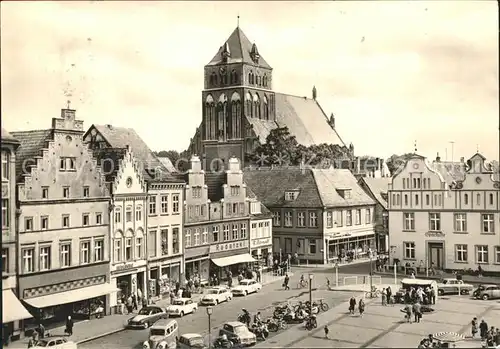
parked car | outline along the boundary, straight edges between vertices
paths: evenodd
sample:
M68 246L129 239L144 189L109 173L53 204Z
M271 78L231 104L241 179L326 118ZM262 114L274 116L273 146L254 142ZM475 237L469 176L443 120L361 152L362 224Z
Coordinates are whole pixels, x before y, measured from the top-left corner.
M199 334L191 333L186 333L188 334L184 334L177 339L177 348L175 349L189 349L193 348L200 349L206 349L207 347L204 342L204 341L203 337Z
M485 285L483 290L479 292L479 294L475 297L478 299L486 300L493 299L499 299L500 297L500 286L496 285Z
M167 313L159 306L147 306L142 308L141 308L138 314L128 320L127 327L134 328L141 328L145 329L154 324L157 320L168 317Z
M469 294L473 291L474 287L473 285L467 284L461 280L450 278L444 278L438 282L438 295L453 294Z
M218 303L226 302L232 299L233 296L230 290L226 287L214 287L207 290L207 294L202 298L201 303L203 305L212 305L214 306L220 304Z
M497 286L494 284L479 284L473 292L472 294L473 298L478 298L479 295L481 291L483 291L486 287L491 286Z
M171 305L167 307L167 313L172 316L179 316L181 317L187 314L196 312L198 308L198 304L193 302L192 299L188 298L177 298L172 301Z
M166 343L167 348L176 348L177 337L179 329L177 321L172 319L161 319L151 326L147 343L149 344L149 348L154 349L160 347L164 347Z
M246 325L237 321L232 322L228 322L223 325L219 332L219 336L226 335L228 339L234 343L244 346L248 346L255 345L257 342L256 335L249 330Z
M75 349L77 348L77 344L71 341L69 341L64 337L58 337L54 336L54 337L45 338L38 340L37 344L31 349L35 349L45 348L49 347L55 349Z
M238 296L245 296L251 293L256 292L257 292L262 289L262 285L254 280L250 279L243 279L245 280L241 280L238 286L233 287L231 291L232 291L233 295Z

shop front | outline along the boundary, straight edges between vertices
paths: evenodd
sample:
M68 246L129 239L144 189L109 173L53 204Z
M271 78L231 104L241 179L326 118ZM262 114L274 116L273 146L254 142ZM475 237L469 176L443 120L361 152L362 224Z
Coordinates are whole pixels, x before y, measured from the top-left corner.
M211 263L209 272L211 276L216 275L219 280L226 280L229 270L235 277L241 271L249 268L253 268L253 266L256 261L249 252L249 239L245 240L242 240L216 244L211 245L209 250Z
M261 266L268 266L272 266L272 238L270 237L263 238L259 238L251 239L250 244L250 252L253 258L259 262ZM271 264L269 265L269 261L271 261ZM268 257L271 256L271 258Z
M112 295L116 296L117 288L108 281L108 263L89 266L55 271L47 273L41 273L33 275L20 275L19 280L20 295L27 310L32 314L34 318L24 321L25 331L34 328L39 321L44 324L46 328L50 328L61 325L69 315L76 320L90 319L97 316L109 314L109 300Z
M10 289L2 289L2 337L4 340L5 345L7 340L20 338L20 323L22 320L29 319L33 317L17 297L14 292L14 290L9 288Z
M171 290L175 288L180 281L182 273L182 259L181 255L176 257L151 261L148 263L148 293L154 299L168 298Z
M185 262L185 275L186 280L192 279L195 280L199 280L202 285L208 284L209 276L210 262L209 253L210 251L209 246L202 246L200 247L186 248L184 252Z
M330 262L342 261L350 255L355 259L359 258L368 257L368 252L375 249L375 234L373 230L348 233L336 233L330 234L325 238L328 246L326 260Z
M138 261L116 264L111 266L111 284L118 289L117 293L111 295L110 300L110 306L117 311L117 305L119 308L129 295L141 295L144 297L148 297L146 278L146 266L147 262L144 260L138 260Z

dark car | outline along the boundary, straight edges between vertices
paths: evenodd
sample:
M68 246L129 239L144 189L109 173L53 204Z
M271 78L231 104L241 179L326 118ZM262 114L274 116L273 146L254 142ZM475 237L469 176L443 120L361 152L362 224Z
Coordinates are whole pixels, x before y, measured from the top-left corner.
M168 318L168 314L161 307L155 306L148 306L141 308L138 314L128 320L127 326L133 328L142 328L146 329L147 328L158 320L164 318Z

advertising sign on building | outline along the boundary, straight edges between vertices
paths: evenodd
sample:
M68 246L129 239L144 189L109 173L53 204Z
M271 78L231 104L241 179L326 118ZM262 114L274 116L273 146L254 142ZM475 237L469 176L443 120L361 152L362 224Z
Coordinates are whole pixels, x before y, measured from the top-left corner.
M249 241L247 240L243 240L239 241L229 242L213 245L210 246L210 253L214 253L233 250L241 249L250 247L249 246Z

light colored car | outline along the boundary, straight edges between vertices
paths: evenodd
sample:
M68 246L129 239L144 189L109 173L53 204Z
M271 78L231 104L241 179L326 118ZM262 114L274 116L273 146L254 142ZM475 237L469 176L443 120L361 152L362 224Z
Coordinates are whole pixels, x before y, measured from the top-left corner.
M204 305L212 305L214 306L220 304L218 303L226 302L232 299L233 296L231 291L228 288L224 287L214 287L207 290L207 294L201 299L201 304Z
M499 299L500 297L500 286L496 285L486 285L483 290L479 292L479 294L475 297L478 299L486 300L493 299Z
M475 286L468 284L462 282L464 281L451 278L446 278L438 281L438 295L453 294L468 294L472 292Z
M196 312L198 308L198 304L193 302L191 298L177 298L172 301L171 305L167 307L167 313L171 316L179 316L181 317L187 314Z
M154 324L157 320L168 317L167 313L159 306L148 306L141 308L138 314L129 319L127 323L127 327L132 328L141 328L145 329Z
M233 287L231 291L232 291L233 295L238 296L245 296L251 293L257 292L261 290L262 289L262 285L254 280L252 279L245 279L240 282L238 286Z
M228 339L235 343L240 345L247 346L255 345L257 341L255 333L250 332L246 325L237 321L232 322L224 323L219 332L219 336L226 335Z
M177 344L176 349L190 349L194 348L199 349L206 349L207 347L204 342L204 338L199 334L191 333L186 333L188 334L184 334L177 339Z
M32 349L36 349L47 348L49 347L55 349L75 349L77 348L77 344L71 341L68 341L66 338L62 337L58 337L54 336L55 337L51 337L40 339L37 343Z

